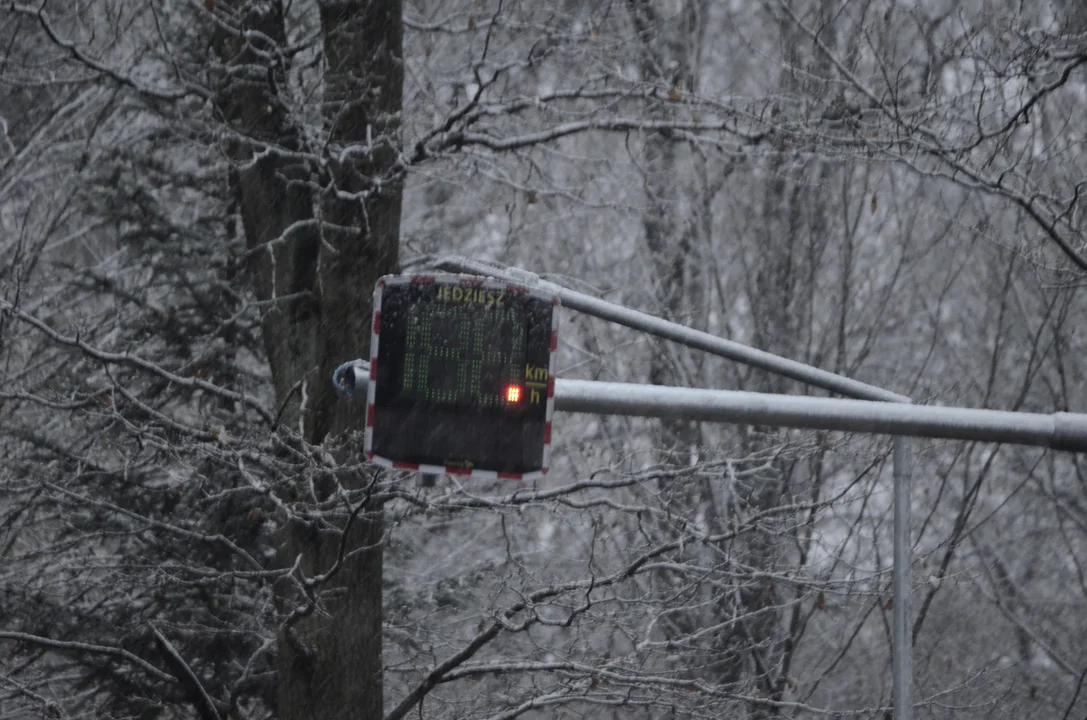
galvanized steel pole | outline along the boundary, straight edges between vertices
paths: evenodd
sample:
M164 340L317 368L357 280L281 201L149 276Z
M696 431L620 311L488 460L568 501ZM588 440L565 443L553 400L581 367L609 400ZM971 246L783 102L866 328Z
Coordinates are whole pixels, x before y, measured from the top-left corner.
M1087 414L1061 412L1045 414L951 407L910 405L860 400L580 380L558 378L555 382L555 409L559 411L679 419L710 422L770 425L797 428L1018 444L1087 453ZM364 393L370 378L365 363L359 363L359 370L347 369L344 381L359 393ZM896 450L900 468L908 470L910 462L908 447Z
M561 411L683 419L713 422L772 425L787 427L1018 444L1081 452L1087 451L1087 414L1058 412L1053 414L1021 413L992 410L890 403L860 400L579 380L559 378L555 383L555 409ZM909 468L908 448L900 448L897 452L901 473Z
M785 358L629 308L562 287L522 270L503 268L457 256L451 256L437 260L435 265L446 270L487 276L542 289L559 297L563 306L634 329L677 342L697 349L852 398L905 403L911 402L908 397L818 368Z
M912 681L913 677L912 648L912 589L910 584L912 561L911 513L912 507L912 442L904 437L896 437L893 446L893 542L892 595L895 604L892 609L892 696L894 720L912 720Z
M688 346L855 399L902 403L911 403L909 397L718 337L544 281L534 274L516 268L505 268L457 256L451 256L437 260L436 265L447 270L490 276L545 289L559 297L563 305L581 312L684 344ZM895 440L893 457L894 507L893 543L892 676L894 720L912 720L912 680L911 595L910 576L912 545L910 529L912 454L909 441L902 437ZM1003 441L987 436L975 439Z
M912 450L906 436L913 436L1020 444L1087 453L1087 414L1065 413L1042 414L890 403L876 401L812 397L564 379L555 379L555 409L559 411L682 419L896 435L893 453L894 490L892 647L894 720L912 719L912 665L910 569L911 542L910 531ZM364 394L369 380L368 366L360 361L357 368L346 368L343 382Z
M545 288L559 297L563 305L590 315L681 343L694 348L852 398L900 403L911 403L908 397L811 366L778 356L562 287L519 269L507 269L457 256L449 256L435 263L443 269L486 275ZM910 573L912 546L909 523L910 507L899 507L911 498L912 463L902 464L910 456L908 440L896 439L893 463L894 496L896 501L894 520L892 639L892 681L894 704L894 720L912 720L912 641L908 631L911 601Z

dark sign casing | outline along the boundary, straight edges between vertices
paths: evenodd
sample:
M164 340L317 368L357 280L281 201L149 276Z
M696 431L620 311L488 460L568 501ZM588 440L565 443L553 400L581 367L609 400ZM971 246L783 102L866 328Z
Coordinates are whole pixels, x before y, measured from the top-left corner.
M559 301L556 297L509 283L472 276L441 274L382 277L375 290L365 448L368 459L389 467L438 474L443 473L530 480L546 472L549 464Z

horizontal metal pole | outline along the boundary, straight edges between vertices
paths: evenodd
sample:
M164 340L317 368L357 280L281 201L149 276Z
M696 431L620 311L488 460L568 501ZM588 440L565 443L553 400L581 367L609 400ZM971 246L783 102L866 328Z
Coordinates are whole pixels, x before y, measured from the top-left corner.
M1079 452L1087 451L1087 414L1063 412L1044 414L891 403L875 401L800 396L566 379L555 380L555 410L568 412L682 419L712 422L764 425L1029 445ZM357 370L348 367L343 381L364 396L369 378L366 363L359 363Z
M993 410L902 404L861 400L783 395L563 379L555 382L555 409L570 412L676 418L714 422L773 425L790 427L1032 445L1079 452L1087 451L1087 414L1071 413L1036 414Z
M563 306L634 329L677 342L709 353L852 398L901 403L911 402L908 397L812 366L782 357L610 302L568 289L541 279L534 274L517 269L507 269L458 256L450 256L438 259L434 265L446 270L484 275L544 290L559 297Z

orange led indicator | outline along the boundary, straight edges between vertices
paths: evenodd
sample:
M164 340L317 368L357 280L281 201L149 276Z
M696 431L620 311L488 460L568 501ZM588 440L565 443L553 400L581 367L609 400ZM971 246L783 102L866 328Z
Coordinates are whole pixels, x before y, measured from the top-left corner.
M521 397L521 388L517 385L509 385L506 390L506 396L507 402L513 404L518 403Z

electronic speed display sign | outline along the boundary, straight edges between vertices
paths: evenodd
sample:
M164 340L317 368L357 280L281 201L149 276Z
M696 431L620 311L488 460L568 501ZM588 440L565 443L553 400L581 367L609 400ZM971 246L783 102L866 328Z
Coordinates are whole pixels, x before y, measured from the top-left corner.
M365 451L370 460L390 467L428 472L525 479L544 473L549 465L555 352L557 343L558 299L514 284L462 275L431 275L383 277L375 290Z

